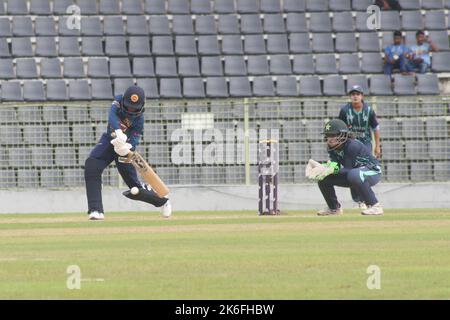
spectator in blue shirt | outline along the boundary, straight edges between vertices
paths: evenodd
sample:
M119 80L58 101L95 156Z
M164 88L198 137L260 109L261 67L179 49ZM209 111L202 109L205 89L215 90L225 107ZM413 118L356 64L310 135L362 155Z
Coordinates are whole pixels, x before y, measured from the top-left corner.
M417 31L416 38L417 44L410 47L413 53L413 56L410 63L414 71L421 73L426 73L431 66L430 52L434 52L438 50L437 46L429 39L425 35L423 31Z
M411 50L407 46L403 44L403 40L402 36L401 31L394 31L394 40L393 44L386 47L384 51L385 53L384 61L385 59L384 72L387 75L391 75L394 69L399 69L402 74L407 74L412 72L412 66L408 61L413 55Z

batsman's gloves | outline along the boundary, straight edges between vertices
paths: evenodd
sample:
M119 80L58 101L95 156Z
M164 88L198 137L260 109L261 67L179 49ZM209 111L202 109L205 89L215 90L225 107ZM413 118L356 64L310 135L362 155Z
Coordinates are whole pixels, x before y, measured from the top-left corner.
M128 143L124 143L114 147L114 150L119 156L124 157L128 155L129 152L130 154L130 150L132 147L132 145Z
M115 133L115 138L116 138L120 140L125 143L126 142L128 138L126 134L125 135L121 129L118 129L114 131Z

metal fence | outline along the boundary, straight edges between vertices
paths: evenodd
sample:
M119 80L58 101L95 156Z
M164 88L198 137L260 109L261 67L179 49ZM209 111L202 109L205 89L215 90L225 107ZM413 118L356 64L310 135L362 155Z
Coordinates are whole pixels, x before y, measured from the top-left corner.
M338 115L339 109L347 99L301 98L293 99L175 100L157 101L148 101L146 105L144 133L138 149L168 185L257 184L257 141L266 138L278 139L280 148L280 183L307 183L304 176L304 168L309 157L322 162L327 159L326 147L321 133L325 122ZM110 101L92 103L86 102L51 104L1 104L0 112L0 188L63 188L84 186L83 167L89 153L106 129ZM370 97L367 102L375 108L381 125L383 179L389 181L417 182L422 181L445 181L450 179L449 99L444 97ZM113 164L104 171L103 182L104 186L119 186L123 184Z

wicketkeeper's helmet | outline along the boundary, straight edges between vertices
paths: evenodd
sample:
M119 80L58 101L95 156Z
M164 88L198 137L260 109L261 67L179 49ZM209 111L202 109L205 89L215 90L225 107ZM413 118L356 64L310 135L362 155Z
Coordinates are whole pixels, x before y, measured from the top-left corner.
M337 145L333 146L332 148L328 147L328 150L334 150L338 148L346 142L349 136L349 130L345 122L339 119L332 119L332 120L328 122L325 126L324 131L325 141L330 137L335 137L337 140Z

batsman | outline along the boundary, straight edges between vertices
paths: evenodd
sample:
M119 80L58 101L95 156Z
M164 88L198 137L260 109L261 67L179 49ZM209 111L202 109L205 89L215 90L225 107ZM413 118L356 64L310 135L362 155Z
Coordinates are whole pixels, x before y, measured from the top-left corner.
M126 90L124 94L115 96L109 112L108 123L106 132L101 136L100 140L91 152L86 161L84 171L88 208L89 220L104 220L104 212L102 200L102 174L105 168L114 160L118 171L124 181L130 189L124 192L123 195L133 200L140 200L161 208L162 213L166 218L171 215L171 204L168 198L159 196L147 185L140 182L135 168L131 163L121 162L120 159L127 156L136 149L143 131L144 125L144 119L143 115L145 100L145 94L143 89L137 86L131 86ZM129 191L133 188L133 192Z
M371 151L361 142L353 137L346 124L341 119L334 119L325 124L324 134L330 159L327 163L321 164L311 159L308 164L305 171L307 178L317 181L320 190L328 206L327 208L318 212L318 215L335 215L342 214L343 210L341 205L338 201L335 191L335 186L353 188L358 196L363 200L367 207L361 211L362 215L379 215L383 214L383 210L371 188L380 181L381 175L381 168L378 160L373 156Z

